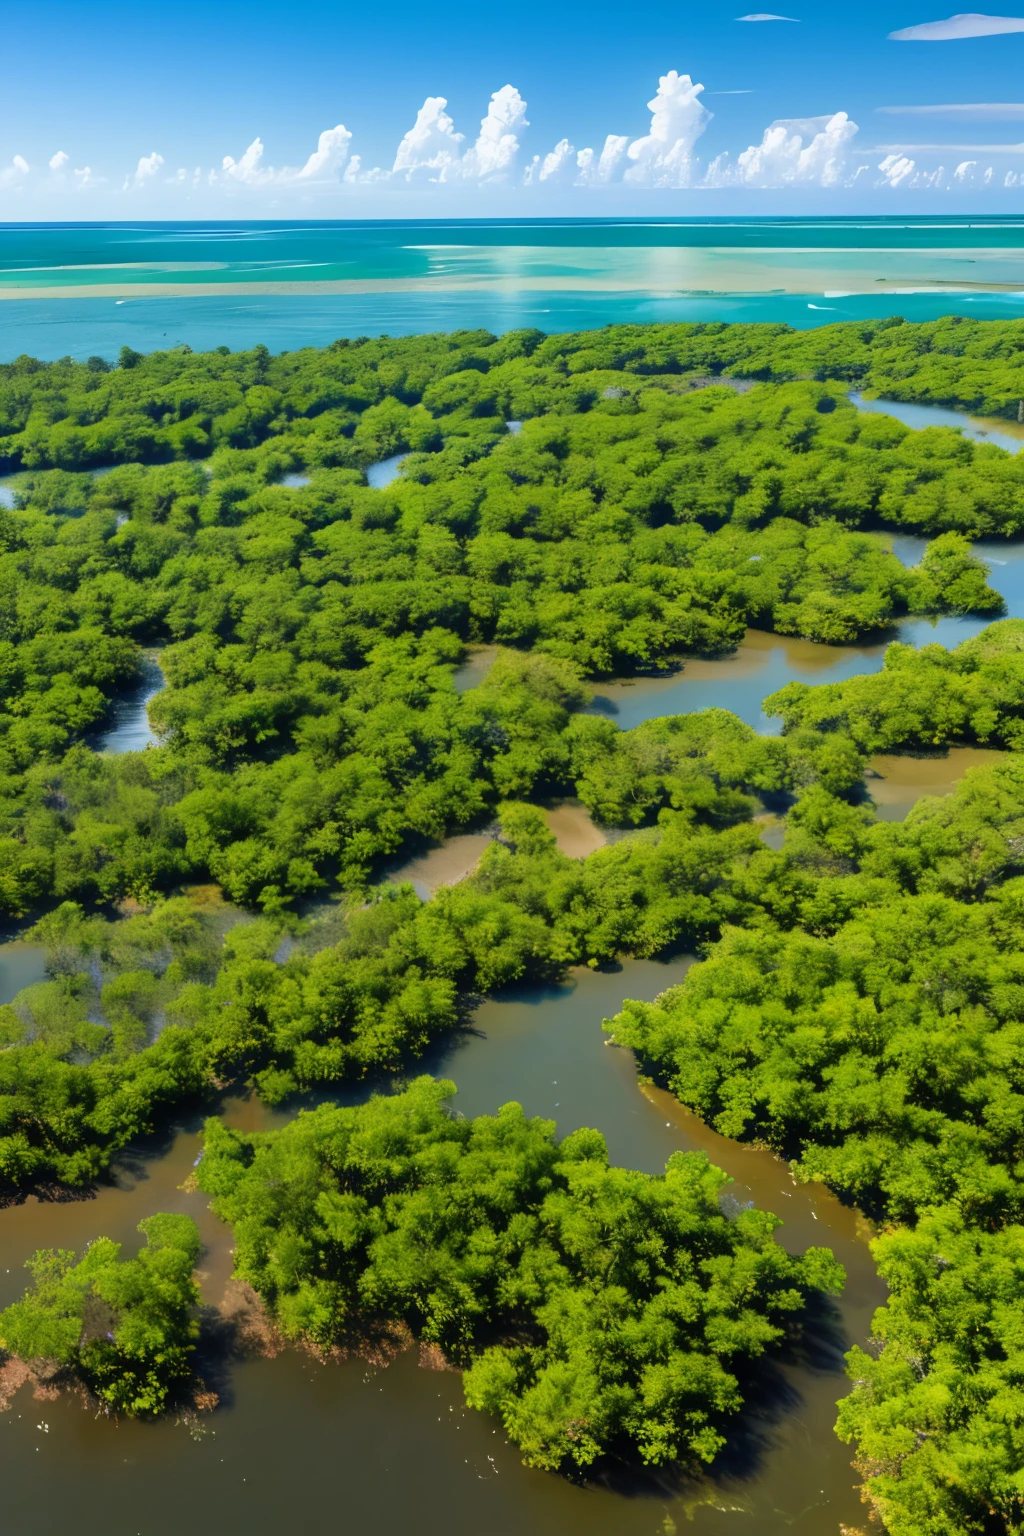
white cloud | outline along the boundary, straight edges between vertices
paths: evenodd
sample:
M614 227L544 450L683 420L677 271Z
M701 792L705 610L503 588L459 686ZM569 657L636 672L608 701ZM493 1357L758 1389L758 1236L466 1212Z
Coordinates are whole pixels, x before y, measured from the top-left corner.
M888 33L889 40L910 41L933 41L956 40L1024 32L1024 18L993 16L977 13L958 13L947 19L912 26Z
M127 176L124 183L124 190L132 190L142 188L154 178L164 162L163 157L155 151L148 156L140 157L135 171Z
M526 103L516 88L507 84L492 96L476 142L463 158L460 169L464 178L485 181L501 175L512 165L519 150L517 131L529 125L526 118Z
M461 157L461 145L465 137L454 130L454 120L446 113L447 100L443 97L428 97L419 111L414 126L405 135L399 145L392 171L392 175L402 175L409 181L418 170L431 170L439 173L435 179L444 179L445 174Z
M306 180L333 178L343 171L349 156L352 135L342 123L333 128L322 131L319 136L317 149L311 153L305 164L297 173L297 179Z
M907 157L896 154L890 154L879 164L878 169L882 178L882 183L894 188L913 176L915 171L915 162Z
M229 155L223 157L222 168L225 177L249 185L260 185L273 177L273 168L262 169L261 163L264 152L264 145L258 136L248 147L240 160L236 161Z
M648 104L652 117L650 134L629 144L627 155L632 163L625 173L624 179L627 183L651 186L680 188L689 185L693 165L692 150L712 116L698 100L704 86L693 83L689 75L680 75L674 70L661 77L656 95Z
M657 93L647 105L652 114L650 133L631 142L626 135L608 134L599 158L591 147L580 150L577 155L577 186L605 185L620 180L632 186L679 188L692 184L694 165L693 148L712 116L698 100L704 86L673 70L660 78Z
M9 166L0 171L0 187L7 187L18 183L29 174L30 168L26 160L19 154L15 154Z
M456 180L487 181L502 176L513 164L519 149L518 130L527 125L526 104L515 87L506 85L492 95L475 143L463 152L464 135L455 131L453 119L446 112L447 98L429 96L417 115L416 122L399 144L391 174L411 181L418 172L429 172L428 179L442 183Z
M616 179L623 166L629 144L628 135L610 135L606 137L604 146L599 157L595 160L595 151L590 148L581 149L577 155L577 184L589 186L607 184Z
M70 158L68 154L62 150L58 150L49 160L48 165L51 171L56 172L60 172L70 162Z
M735 19L736 21L750 23L775 22L795 22L799 19L768 13L752 13Z
M1024 118L1024 103L976 103L970 104L917 105L911 106L887 106L876 108L878 113L889 115L952 116L950 117L967 116L975 118L1007 121Z
M531 163L524 171L524 184L540 183L561 180L576 164L576 148L564 137L545 157L535 155Z
M257 135L237 162L230 154L223 157L221 171L224 180L250 187L272 186L338 180L346 165L352 136L342 123L333 128L324 130L319 136L317 149L311 153L303 166L274 168L263 164L265 148L261 138ZM211 180L216 181L218 177L216 172L210 172Z
M809 119L778 120L765 129L761 143L749 147L738 156L735 165L729 165L727 155L719 156L708 170L707 184L713 186L742 185L761 188L776 188L797 184L831 187L841 185L852 177L848 151L859 129L844 111L829 116Z
M954 181L961 184L969 181L973 179L972 172L976 169L977 161L964 161L957 166L954 172Z
M886 151L916 153L939 152L955 152L988 154L1009 153L1017 154L1024 153L1024 142L1020 143L988 144L931 143L917 144L884 144L876 146L879 151Z

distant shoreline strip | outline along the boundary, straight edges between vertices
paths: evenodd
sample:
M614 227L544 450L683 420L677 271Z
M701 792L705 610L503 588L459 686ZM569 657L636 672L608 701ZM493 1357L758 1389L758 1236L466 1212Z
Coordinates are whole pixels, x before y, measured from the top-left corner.
M459 281L415 278L268 282L92 284L25 286L0 282L0 300L100 299L105 300L236 297L392 295L406 293L484 293L499 294L534 293L627 293L656 298L710 298L722 296L821 296L823 290L806 282L796 286L751 287L748 283L725 284L714 288L640 286L634 281L548 277L504 279L473 278ZM933 278L875 278L868 279L863 286L844 286L844 296L877 294L882 284L893 293L1024 293L1024 282L991 282Z

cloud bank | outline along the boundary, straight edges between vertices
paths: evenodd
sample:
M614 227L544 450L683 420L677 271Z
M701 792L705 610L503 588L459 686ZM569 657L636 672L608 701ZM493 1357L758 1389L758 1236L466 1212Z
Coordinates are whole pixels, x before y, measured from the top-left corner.
M248 207L285 207L289 199L332 208L353 190L376 196L388 184L397 192L411 184L426 190L443 185L468 195L472 188L503 187L512 195L540 197L543 192L599 198L609 189L695 192L818 189L838 195L853 188L944 190L993 186L1024 189L1024 143L902 143L863 147L857 123L842 109L813 118L781 118L767 124L758 142L702 160L697 151L713 116L703 103L704 86L674 69L662 75L646 109L650 115L645 133L610 131L597 146L578 148L566 134L547 151L522 155L528 124L527 103L514 85L506 84L492 94L472 142L457 129L444 96L428 96L399 142L390 166L367 168L353 148L353 134L342 122L323 130L300 165L270 165L260 134L239 155L225 154L214 167L170 170L158 149L140 157L130 171L115 178L95 174L89 164L73 168L73 155L59 148L36 170L19 154L0 170L0 190L22 206L34 186L54 197L89 191L94 196L130 195L139 210L172 193L184 199L244 199ZM1024 103L956 103L880 107L888 116L946 116L953 120L1024 120ZM929 36L939 27L989 24L1024 29L1024 20L971 16L923 25ZM790 19L759 14L741 20Z

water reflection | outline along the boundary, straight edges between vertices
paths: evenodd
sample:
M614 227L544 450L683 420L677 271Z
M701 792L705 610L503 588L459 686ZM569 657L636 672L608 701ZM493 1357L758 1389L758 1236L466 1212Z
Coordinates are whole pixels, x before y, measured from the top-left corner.
M961 411L933 404L900 402L884 399L866 399L856 391L848 396L859 411L887 415L916 430L937 426L952 427L973 441L993 444L1015 455L1024 447L1024 425L999 417L976 417Z
M823 1314L803 1355L767 1374L764 1397L754 1403L733 1443L733 1462L702 1487L678 1486L668 1474L631 1484L629 1498L614 1484L581 1488L525 1468L492 1419L465 1410L457 1373L420 1370L410 1353L382 1372L358 1360L322 1364L297 1351L239 1364L227 1384L226 1404L198 1440L170 1420L149 1426L95 1419L70 1399L45 1404L48 1435L36 1430L41 1411L24 1390L0 1421L0 1471L9 1526L21 1536L49 1536L66 1525L69 1489L75 1489L75 1530L88 1536L136 1532L144 1508L146 1536L213 1535L242 1526L260 1536L302 1524L316 1529L336 1521L339 1479L350 1523L386 1536L475 1536L481 1529L503 1536L556 1536L585 1527L589 1536L647 1536L688 1526L696 1536L715 1536L726 1517L737 1532L756 1531L758 1536L834 1536L838 1523L856 1524L862 1515L849 1453L832 1435L835 1400L847 1389L838 1354L850 1339L866 1337L871 1310L883 1298L855 1215L819 1188L797 1186L780 1160L716 1136L659 1089L639 1090L632 1057L606 1042L599 1024L629 997L651 998L686 974L689 956L668 963L632 962L608 972L576 971L563 987L526 989L478 1008L475 1034L438 1052L431 1066L457 1078L462 1112L490 1112L514 1097L530 1112L555 1117L562 1133L583 1124L604 1130L613 1159L657 1171L675 1148L703 1148L734 1177L736 1198L751 1199L783 1216L782 1240L798 1248L816 1241L831 1244L850 1275L842 1306ZM136 1247L138 1220L156 1210L188 1211L199 1222L206 1247L202 1260L204 1298L219 1298L230 1271L230 1236L186 1185L199 1150L198 1117L169 1136L165 1149L126 1161L115 1184L90 1200L57 1205L31 1200L0 1212L0 1305L22 1293L22 1262L37 1246L74 1246L101 1232ZM225 1106L227 1121L252 1129L268 1128L284 1119L249 1099Z
M679 671L667 676L632 678L599 683L591 712L609 715L622 729L632 729L646 720L716 707L729 710L763 734L781 734L782 720L765 715L761 707L764 697L794 680L815 684L841 681L859 674L881 670L886 647L883 642L868 646L836 646L750 629L736 651L724 657L687 659Z
M113 720L112 726L97 736L93 744L98 751L116 754L142 750L151 745L157 745L159 740L149 722L148 703L165 685L166 680L159 665L157 654L151 652L143 656L139 683L135 688L115 698L110 712Z
M782 1217L780 1240L795 1251L811 1244L831 1245L848 1272L848 1286L832 1320L837 1331L823 1355L782 1372L793 1399L792 1408L768 1426L757 1478L719 1484L720 1506L756 1515L758 1534L792 1529L833 1533L839 1520L854 1524L860 1514L849 1453L834 1437L835 1402L849 1387L841 1370L840 1351L869 1334L872 1313L885 1297L866 1245L867 1232L859 1217L820 1186L796 1185L786 1164L768 1153L734 1143L710 1130L663 1090L640 1086L633 1055L610 1044L601 1021L619 1011L626 997L650 1000L683 979L694 957L685 955L666 963L633 960L601 973L577 968L561 986L520 988L481 1004L473 1018L475 1031L438 1052L430 1067L459 1085L454 1107L469 1116L492 1112L512 1098L529 1113L555 1119L560 1136L587 1125L605 1133L612 1162L658 1173L675 1150L703 1150L735 1180L730 1193L741 1203L750 1200ZM709 1508L696 1517L696 1531L716 1529ZM671 1513L678 1522L681 1511L674 1502Z

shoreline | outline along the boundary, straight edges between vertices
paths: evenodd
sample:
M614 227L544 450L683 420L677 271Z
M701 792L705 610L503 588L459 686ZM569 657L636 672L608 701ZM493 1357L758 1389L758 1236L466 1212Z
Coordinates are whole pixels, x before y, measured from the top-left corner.
M519 277L511 279L471 278L460 280L428 278L386 279L340 279L317 281L271 281L208 283L115 283L60 285L0 285L0 301L92 298L105 300L278 296L352 296L415 293L609 293L679 298L750 297L784 296L837 297L836 292L815 286L753 288L748 285L722 286L713 289L670 285L644 286L631 281L570 277ZM912 280L871 278L861 287L845 286L842 297L872 296L882 285L893 294L941 293L1024 293L1024 282L1006 283L933 278Z

